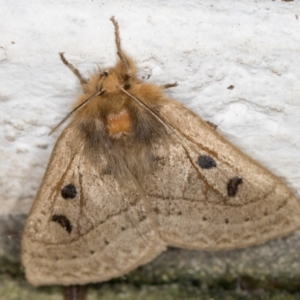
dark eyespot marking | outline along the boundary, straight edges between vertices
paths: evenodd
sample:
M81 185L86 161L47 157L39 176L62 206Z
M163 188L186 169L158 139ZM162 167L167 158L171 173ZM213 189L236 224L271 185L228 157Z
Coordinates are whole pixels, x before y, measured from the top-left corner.
M236 176L236 177L231 178L228 183L227 186L227 192L229 197L233 197L237 194L238 190L238 187L241 183L242 185L242 178Z
M73 184L69 184L65 186L64 186L61 191L61 196L65 199L72 199L76 197L77 192L75 186Z
M207 217L206 219L205 215L202 219L203 221L207 221Z
M51 221L57 222L59 224L69 233L71 233L72 229L72 225L71 224L67 217L63 215L53 215L51 219Z
M130 89L131 85L127 83L125 84L124 84L123 88L126 90Z
M105 239L104 238L104 243L107 245L109 245L109 242Z
M96 251L90 250L90 254L94 254L95 252Z
M198 162L197 162L199 166L203 169L211 169L216 167L217 165L215 161L212 157L205 155L200 155L198 158Z
M231 90L234 89L234 85L231 85L226 88Z
M229 222L229 221L226 217L225 222L227 225Z

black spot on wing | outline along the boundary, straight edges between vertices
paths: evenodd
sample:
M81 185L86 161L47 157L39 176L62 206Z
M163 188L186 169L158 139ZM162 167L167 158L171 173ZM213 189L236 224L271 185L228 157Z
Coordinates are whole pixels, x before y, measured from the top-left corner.
M59 224L69 233L71 233L72 229L72 226L70 222L67 217L63 215L58 215L56 214L52 216L51 221L57 222Z
M203 169L211 169L216 167L217 165L215 161L212 157L205 155L199 155L198 160L197 162L199 166Z
M229 197L233 197L237 194L238 190L238 187L241 183L242 185L242 178L236 176L236 177L231 178L228 183L227 186L227 192Z
M77 192L75 186L72 184L68 184L64 186L61 190L61 196L65 199L72 199L76 197Z

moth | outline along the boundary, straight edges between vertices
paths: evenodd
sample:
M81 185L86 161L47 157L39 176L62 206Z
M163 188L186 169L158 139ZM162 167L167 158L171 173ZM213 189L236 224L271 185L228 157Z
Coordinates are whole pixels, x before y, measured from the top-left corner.
M164 94L164 90L177 84L157 86L143 82L137 78L134 62L121 49L118 24L112 16L115 33L118 61L115 66L106 70L100 69L87 80L80 73L61 53L62 60L79 79L83 92L76 102L73 109L63 121L69 118L69 124L62 132L56 143L43 179L25 225L22 241L22 261L28 281L34 285L78 285L109 280L123 275L158 256L169 246L212 251L237 248L263 243L271 239L286 235L300 227L300 206L298 200L281 180L247 156L217 133L212 127L184 106L170 99Z

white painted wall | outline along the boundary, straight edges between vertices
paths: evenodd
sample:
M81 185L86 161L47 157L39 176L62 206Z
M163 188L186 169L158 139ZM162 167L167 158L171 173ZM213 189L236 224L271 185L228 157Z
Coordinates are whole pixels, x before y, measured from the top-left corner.
M53 146L60 132L48 136L49 131L67 114L80 89L77 79L60 61L58 52L64 51L67 58L87 75L96 69L96 62L105 67L114 64L116 60L113 27L109 19L113 14L119 22L123 47L136 61L140 76L149 77L148 82L159 84L176 81L180 86L168 92L171 97L185 104L205 119L218 125L218 131L247 153L284 179L294 192L300 195L300 2L232 0L221 1L197 0L158 1L124 0L104 1L70 0L10 1L0 0L0 200L0 214L10 214L27 213L40 183ZM231 85L235 85L233 91L226 88Z

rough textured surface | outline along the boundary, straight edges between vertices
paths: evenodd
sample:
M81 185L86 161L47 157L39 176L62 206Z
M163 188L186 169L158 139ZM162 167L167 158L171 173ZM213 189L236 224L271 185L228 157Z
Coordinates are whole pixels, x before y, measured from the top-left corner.
M100 94L74 113L67 128L61 134L53 150L46 172L24 228L22 242L22 261L28 281L37 286L54 284L69 285L95 283L126 275L132 270L151 261L165 250L167 245L192 250L226 250L261 244L269 240L286 235L300 228L300 204L290 190L274 175L257 164L222 137L208 124L182 105L165 97L159 86L142 83L136 78L134 64L125 55L119 45L118 24L112 19L116 27L116 40L120 62L105 72L93 75L87 83L77 71L84 93L76 104L85 103L90 95ZM209 168L198 162L199 154L214 161L215 167ZM114 130L110 132L112 115L116 126ZM124 114L130 126L122 126Z
M170 96L190 107L202 117L218 125L218 130L244 151L283 178L296 193L300 195L299 169L300 165L300 137L298 133L300 104L299 80L300 76L299 31L300 2L264 1L184 1L168 2L154 1L142 4L138 1L88 1L76 0L63 2L56 0L42 1L24 6L20 0L12 2L0 0L1 7L0 64L0 125L2 129L0 137L1 165L0 173L1 177L0 192L1 214L27 213L41 180L54 143L60 132L47 136L50 131L68 112L80 89L77 79L61 62L58 52L64 51L67 56L85 75L96 68L96 62L105 67L115 64L116 57L113 30L109 17L114 14L119 23L123 47L137 62L138 74L147 81L159 84L177 81L179 86L169 91Z
M235 284L230 285L220 284L220 288L214 289L204 285L200 287L192 283L186 281L180 283L153 285L136 285L125 283L119 283L95 285L89 286L87 300L97 300L101 299L110 300L115 300L119 299L126 300L172 300L176 299L203 300L256 300L300 300L300 294L287 291L276 291L272 290L266 291L260 288L251 290L235 288ZM22 299L41 300L62 300L61 290L59 287L33 288L22 279L14 280L0 276L0 286L1 300L17 300Z
M188 295L189 299L220 299L221 295L225 299L253 299L254 295L256 299L300 299L298 292L300 288L300 255L297 247L300 243L300 233L296 232L288 237L271 241L265 245L232 251L212 252L186 251L174 248L170 248L155 260L123 277L108 284L93 285L89 292L90 300L95 299L102 294L103 299L116 299L124 297L128 299L166 299L166 294L171 299L181 299ZM6 242L0 245L3 250L1 254L0 263L1 276L0 295L7 295L6 299L23 299L24 295L30 295L29 299L42 299L61 299L61 291L58 287L34 288L24 281L21 268L18 247L18 243L10 244ZM25 216L20 216L14 220L16 227L24 221ZM8 219L1 219L1 224L8 223Z
M247 153L284 179L296 194L300 196L300 150L299 120L300 102L299 80L300 76L299 31L300 2L266 1L180 1L172 2L154 1L142 4L138 1L41 1L24 6L22 1L9 2L0 0L1 9L0 62L0 84L1 168L0 200L2 217L0 228L8 228L0 236L0 252L5 263L0 266L1 272L19 272L20 266L10 247L16 248L20 238L22 218L18 215L27 214L43 174L57 135L47 137L48 133L68 111L79 90L76 80L59 60L58 52L65 51L76 65L85 72L94 68L96 63L106 66L113 64L115 57L113 33L108 17L115 15L121 25L121 35L124 47L137 61L140 76L159 84L177 80L180 86L170 92L171 96L186 104L204 118L218 125L218 130ZM298 233L287 239L271 242L267 248L262 247L217 254L199 253L201 265L197 272L208 278L217 278L227 270L232 270L230 274L245 274L274 286L292 287L299 282ZM26 293L28 285L14 281L0 280L20 291ZM231 269L228 263L230 256L237 265ZM298 299L283 292L285 299ZM51 299L52 290L48 289L46 299Z

